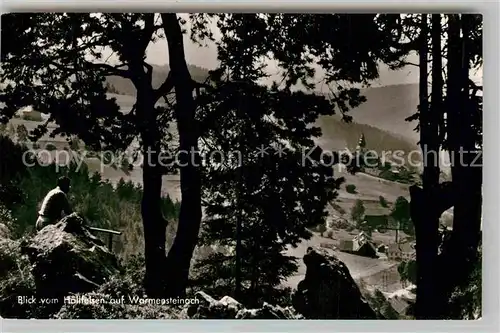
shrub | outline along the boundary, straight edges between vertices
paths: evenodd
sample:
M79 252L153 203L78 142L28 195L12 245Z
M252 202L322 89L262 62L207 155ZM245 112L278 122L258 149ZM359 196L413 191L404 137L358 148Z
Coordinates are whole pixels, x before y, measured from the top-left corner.
M391 304L385 296L379 289L375 289L375 291L369 295L364 295L367 299L368 302L376 312L377 312L385 319L401 319L399 313L393 308Z
M84 163L80 169L76 170L76 164L72 164L68 167L59 167L59 172L53 164L45 167L37 165L27 170L27 175L20 180L19 185L24 194L25 204L14 206L13 215L19 222L16 226L16 234L20 235L31 230L37 215L38 205L46 194L54 185L61 174L67 173L71 180L72 186L70 197L74 210L78 212L95 227L108 228L121 231L122 235L115 238L113 250L120 258L127 258L143 252L144 244L142 226L141 206L142 190L140 186L129 181L122 180L114 186L110 182L102 180L98 172L90 176L87 167ZM174 202L168 197L163 197L162 202L162 210L164 215L170 222L167 229L167 239L171 242L176 229L176 221L180 206L179 202Z
M23 124L19 124L17 127L17 133L18 141L21 143L25 143L29 138L29 133L25 125Z
M346 191L351 194L355 194L357 193L356 190L356 186L353 184L349 184L347 185L346 186Z
M0 202L0 239L5 238L9 238L12 230L16 224L16 221L10 210ZM0 270L1 272L1 267Z
M324 223L321 223L323 224L319 224L317 227L317 231L321 234L322 237L324 235L322 234L326 231L326 227Z
M387 208L388 208L388 203L386 199L382 196L379 196L379 202L382 207Z
M363 202L363 201L358 199L354 204L351 210L351 217L353 221L357 223L361 223L363 220L365 212L365 208Z
M69 144L71 149L72 150L74 151L78 151L80 147L79 146L79 140L77 138L73 138L75 139L70 140Z
M35 121L39 122L43 120L41 114L37 112L36 113L32 112L28 114L26 114L26 113L21 116L22 119L28 121Z
M73 208L96 227L103 227L122 231L122 235L115 238L114 251L119 257L126 258L142 252L144 247L143 238L141 209L142 187L131 182L122 180L115 186L108 182L102 180L98 173L90 174L87 166L84 162L78 170L75 163L62 167L57 168L54 164L47 166L36 165L27 169L22 162L22 156L25 148L12 142L9 138L0 136L0 150L5 153L0 160L0 200L12 213L12 217L17 221L13 225L13 233L15 237L33 230L39 204L48 191L54 187L58 177L62 174L66 174L71 178L72 186L70 197ZM167 242L172 242L177 226L176 222L180 207L180 202L174 202L168 197L163 197L162 202L162 210L165 217L169 222L167 229Z
M53 151L57 150L57 148L54 144L50 143L49 143L45 145L45 149L49 151Z
M332 231L331 229L326 232L326 237L329 238L333 239L334 231L333 233L333 229Z
M479 247L478 252L478 257L475 262L473 269L466 283L455 288L449 300L450 310L450 315L449 319L454 319L475 320L480 318L482 314L482 247Z
M333 208L341 215L345 215L346 213L346 211L339 205L336 203L332 202L330 203L332 207ZM337 202L341 201L337 199Z
M36 317L39 310L41 310L40 305L28 304L22 304L17 301L18 296L23 296L27 297L34 296L35 285L33 277L31 273L31 266L26 256L22 255L21 250L21 246L22 240L14 240L6 238L0 238L0 279L3 283L0 283L0 312L3 316L11 318L27 319L32 317Z
M23 161L23 155L26 151L26 147L15 143L7 136L0 136L0 151L2 155L0 159L0 184L4 185L17 180L23 176L23 172L27 169Z
M355 227L349 224L345 229L347 232L351 232L355 230Z
M141 305L131 304L126 296L124 302L118 302L112 297L108 295L96 292L82 294L77 296L84 296L101 301L97 302L76 302L76 304L65 304L53 318L58 319L179 319L180 309L176 310L167 305L157 305L151 304Z

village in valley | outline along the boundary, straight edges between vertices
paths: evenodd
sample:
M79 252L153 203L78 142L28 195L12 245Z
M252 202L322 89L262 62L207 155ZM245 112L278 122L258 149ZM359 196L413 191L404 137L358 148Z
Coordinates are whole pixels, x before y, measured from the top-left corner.
M406 280L401 276L402 265L415 260L415 239L410 218L408 195L408 184L399 179L401 171L407 169L388 160L385 164L383 173L368 167L354 176L340 167L334 170L336 176L345 177L345 182L339 191L339 197L330 203L327 208L329 214L326 223L310 230L313 235L310 240L305 240L297 247L288 249L287 254L296 257L299 267L297 273L285 281L284 286L293 288L305 275L305 267L301 260L308 246L318 246L333 254L346 265L355 281L365 293L382 292L400 316L404 316L409 308L415 301L414 285L408 276ZM36 127L46 116L29 107L18 111L6 129L14 141L21 142L27 139L25 133ZM44 148L52 152L54 161L62 156L56 152L73 149L66 139L58 136L54 137L45 136L35 144L28 143L35 150ZM134 177L135 173L140 172L140 167L133 170L126 175L114 166L107 167L103 174L116 183L122 177ZM180 200L178 179L171 179L166 192L172 198ZM362 133L355 149L344 148L348 153L366 150L367 137ZM443 216L443 225L450 224L453 215L447 211ZM88 157L88 165L92 167L92 161L97 157ZM416 174L411 174L412 180L416 181ZM317 143L325 146L325 141Z
M0 75L0 318L81 319L480 319L482 315L482 17L475 14L408 14L142 13L10 13L2 16L2 59ZM190 299L197 302L165 303L147 300ZM469 156L463 164L464 147ZM116 302L127 298L138 302ZM36 298L53 302L32 302Z

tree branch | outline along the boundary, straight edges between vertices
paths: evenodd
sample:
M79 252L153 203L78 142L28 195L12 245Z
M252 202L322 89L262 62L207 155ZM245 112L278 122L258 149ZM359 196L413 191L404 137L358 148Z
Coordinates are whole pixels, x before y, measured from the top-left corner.
M483 91L483 87L481 86L476 85L469 77L469 84L473 91L472 96L476 96L477 92L479 91Z
M411 203L415 205L416 208L420 209L424 207L430 208L427 203L434 203L432 214L437 217L439 217L447 210L453 207L455 202L456 196L456 186L454 186L452 182L444 182L435 187L425 193L423 189L416 185L412 185L409 189L411 198Z
M83 67L87 66L91 69L102 70L108 71L108 74L105 74L105 76L113 75L120 76L124 78L131 78L131 74L128 69L119 69L125 65L116 66L112 66L108 64L100 63L85 62L83 66Z
M147 75L149 80L150 80L151 82L152 78L153 67L149 64L144 61L143 64L143 65L146 69L146 75Z
M193 89L198 88L204 88L208 89L213 88L213 87L206 83L204 83L198 82L194 80L192 80Z
M401 64L404 66L412 66L419 67L419 65L415 63L411 62L402 61Z
M145 53L146 49L150 42L152 37L156 30L156 28L154 22L154 15L156 14L152 13L154 14L147 14L144 20L145 24L145 25L141 39L139 43L139 49L141 50L141 54Z
M174 81L172 73L172 71L169 71L168 75L164 82L163 82L159 88L154 90L154 96L156 100L167 94L173 89L174 85Z

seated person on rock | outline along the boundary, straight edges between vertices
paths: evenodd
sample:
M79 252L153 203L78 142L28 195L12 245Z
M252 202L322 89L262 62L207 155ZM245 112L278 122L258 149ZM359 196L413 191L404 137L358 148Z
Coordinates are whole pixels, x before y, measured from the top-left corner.
M72 213L72 211L67 196L70 189L70 179L67 177L60 177L57 182L57 186L47 193L42 203L38 218L36 222L36 228L38 231L47 225L56 223L63 217Z

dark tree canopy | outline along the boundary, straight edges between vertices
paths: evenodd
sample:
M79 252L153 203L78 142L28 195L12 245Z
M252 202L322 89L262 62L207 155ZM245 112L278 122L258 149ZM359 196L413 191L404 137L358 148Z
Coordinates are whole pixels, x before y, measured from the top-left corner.
M349 121L348 110L365 101L358 87L378 77L378 64L382 61L394 65L406 51L399 48L402 34L400 15L348 14L191 14L181 19L175 14L85 14L52 13L48 14L10 14L2 16L2 79L7 85L0 95L1 108L0 120L5 123L23 106L32 105L33 109L50 115L50 119L32 134L36 138L46 133L49 121L57 125L51 134L76 136L93 149L125 149L136 138L142 151L168 149L205 152L219 150L226 154L236 147L244 152L243 165L212 163L198 167L190 162L180 168L182 201L176 238L165 259L165 222L160 205L162 168L146 165L143 169L144 196L142 206L145 241L147 290L150 295L182 295L186 287L193 250L197 243L201 220L202 197L213 222L206 225L207 231L229 245L236 241L240 270L244 272L247 258L262 263L262 267L281 267L277 275L265 275L271 288L294 270L293 260L282 255L281 250L309 236L307 227L322 223L326 215L325 206L334 198L341 179L333 178L332 169L320 162L321 148L315 148L311 160L303 161L303 150L314 149L313 138L321 136L321 129L311 125L321 116L340 113ZM217 42L220 65L212 74L205 85L192 81L186 62L182 34L188 32L195 43L214 38L209 22L216 24L222 36ZM167 41L171 72L160 86L152 87L152 66L145 61L147 45L163 38ZM115 99L107 97L106 77L119 76L131 81L136 90L136 103L129 113L121 113ZM272 86L264 86L260 81L269 75L264 71L266 60L274 60L283 71ZM269 146L274 153L265 157L254 156L261 145ZM314 93L321 83L329 87L328 97ZM248 257L248 252L256 248L262 249L263 258ZM169 125L173 122L177 125L178 138L174 139ZM343 157L337 155L330 158L337 164ZM163 96L168 107L158 105ZM161 272L165 265L168 273L165 277ZM305 89L296 92L299 82ZM351 164L349 171L355 171L357 166Z

